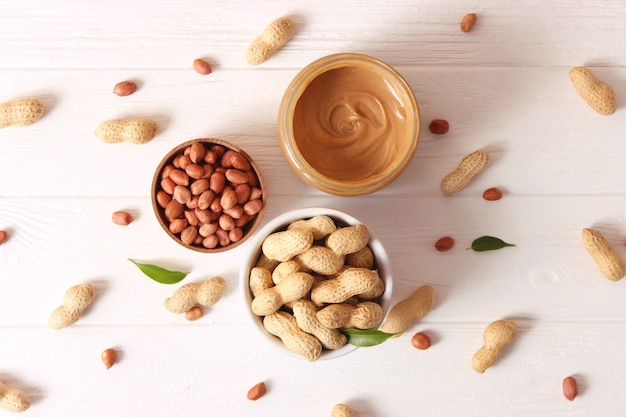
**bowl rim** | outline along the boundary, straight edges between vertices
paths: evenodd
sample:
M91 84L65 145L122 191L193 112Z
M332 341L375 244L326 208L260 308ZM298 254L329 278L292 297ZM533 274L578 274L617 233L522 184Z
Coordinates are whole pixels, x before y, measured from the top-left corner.
M164 155L158 164L154 172L151 184L151 200L153 211L158 222L162 228L171 239L180 245L188 249L203 253L219 253L231 250L241 245L249 239L255 232L262 222L267 202L267 195L265 182L258 165L250 155L238 146L226 140L218 138L202 137L187 140L177 145ZM245 233L240 240L227 246L210 249L200 246L185 244L174 234L170 231L168 226L164 220L163 208L161 208L156 199L157 192L157 188L160 188L161 174L165 166L171 163L175 156L177 155L187 147L197 142L204 143L217 144L236 151L241 154L250 162L251 166L257 177L262 194L263 207L252 222L247 225Z
M278 116L278 135L281 149L290 166L305 182L322 191L335 195L350 196L363 195L375 192L390 184L404 171L411 161L416 151L419 140L420 124L420 110L414 94L406 79L392 67L379 59L366 54L346 52L328 55L311 62L298 72L286 89L280 104ZM415 116L410 131L410 140L406 152L395 167L391 170L371 178L352 182L339 181L322 174L312 167L299 151L295 142L292 120L296 105L308 85L304 80L311 80L327 71L357 64L372 70L381 73L397 92L402 94L407 99L407 107Z
M282 343L279 338L267 332L262 325L262 317L255 315L251 308L252 295L249 288L249 272L254 266L261 252L261 246L263 241L270 233L282 229L295 220L306 219L319 215L326 215L350 226L364 223L353 216L341 210L319 206L312 206L287 211L277 215L261 228L250 242L250 248L248 256L242 264L239 273L239 284L241 296L245 303L245 311L255 330L256 334L268 341L274 348L292 357L307 361L303 357L287 349ZM380 299L380 303L383 309L383 322L390 309L393 289L393 273L390 258L382 243L375 233L369 228L370 240L368 244L374 253L379 274L385 283L385 290ZM348 354L358 349L357 346L347 344L336 350L323 349L318 361L334 359Z

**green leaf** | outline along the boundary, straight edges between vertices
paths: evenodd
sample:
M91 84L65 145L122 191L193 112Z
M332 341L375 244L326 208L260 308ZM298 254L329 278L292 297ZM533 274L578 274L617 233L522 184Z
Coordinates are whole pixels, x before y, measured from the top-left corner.
M167 270L167 269L154 265L150 264L141 263L132 259L127 259L134 264L146 275L155 281L164 284L174 284L179 282L186 277L187 273L183 272Z
M514 244L508 243L496 237L490 236L483 236L474 240L471 245L471 249L478 252L496 250L506 247L517 246Z
M386 333L378 330L370 329L365 330L355 329L346 329L342 331L348 338L348 343L358 347L368 347L377 345L382 343L394 335L395 334L390 333Z

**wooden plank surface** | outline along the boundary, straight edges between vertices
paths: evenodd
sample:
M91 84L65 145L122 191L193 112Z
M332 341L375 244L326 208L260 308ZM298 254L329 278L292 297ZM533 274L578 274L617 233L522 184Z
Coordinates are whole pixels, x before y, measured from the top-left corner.
M601 230L620 255L626 256L624 117L623 102L626 92L626 9L621 1L479 1L448 0L242 2L208 1L0 1L0 103L25 96L41 99L46 116L30 127L0 129L0 228L9 231L9 239L0 246L0 381L27 391L33 402L26 415L39 416L328 416L336 403L348 403L360 417L403 416L618 416L626 406L621 380L626 368L623 350L626 339L625 283L606 280L582 246L581 232L586 226ZM217 137L237 143L257 161L267 182L268 201L263 224L289 209L318 206L344 210L363 222L381 240L392 261L395 303L426 283L436 288L437 299L433 311L401 336L333 360L308 363L272 348L252 326L239 283L242 260L251 253L253 240L229 252L209 255L189 251L173 243L159 226L150 204L150 186L157 163L175 145L196 137ZM412 163L395 182L375 194L351 198L331 196L304 184L288 166L280 150L276 129L280 100L289 82L303 66L324 55L346 51L370 54L394 66L410 85L420 106L420 142ZM229 286L222 300L195 323L167 311L162 303L179 285L159 285L140 273L128 257L191 272L184 283L222 275ZM481 376L471 369L471 356L481 345L484 326L501 317L516 320L520 332L496 365ZM573 88L567 72L576 65L586 65L616 90L619 108L613 116L601 116L588 107ZM294 18L297 34L275 57L255 68L245 63L245 48L272 19L286 14ZM134 117L153 117L159 125L158 136L146 145L102 144L93 132L104 119ZM69 286L82 282L94 283L97 299L74 327L53 332L46 322ZM493 164L463 191L449 198L440 193L439 182L465 154L480 148L490 152ZM480 254L466 249L480 235L495 235L517 246ZM571 403L562 396L561 380L570 374L577 377L580 395ZM114 83L126 79L136 80L140 89L128 98L112 95ZM434 344L427 352L414 349L409 340L416 331L429 332ZM246 400L247 389L262 380L268 384L268 394L257 402ZM109 346L119 350L120 361L107 371L98 357ZM128 209L136 219L128 228L112 224L111 212ZM461 33L458 21L469 11L480 16L472 33ZM201 77L190 66L200 56L213 63L214 73ZM448 119L451 129L439 137L427 129L434 118ZM446 234L455 238L455 248L442 254L434 249L435 241ZM488 203L480 195L494 185L505 191L503 200Z

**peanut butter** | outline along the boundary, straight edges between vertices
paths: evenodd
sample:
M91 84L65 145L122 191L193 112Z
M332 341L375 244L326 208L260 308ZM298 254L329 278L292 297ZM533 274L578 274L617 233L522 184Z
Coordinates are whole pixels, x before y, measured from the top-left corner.
M312 167L322 174L333 179L348 182L354 182L382 174L390 167L395 166L403 151L414 138L411 137L411 122L405 104L395 91L394 87L387 82L383 76L367 66L356 64L329 70L322 73L310 82L296 104L293 119L294 136L299 150L303 156Z

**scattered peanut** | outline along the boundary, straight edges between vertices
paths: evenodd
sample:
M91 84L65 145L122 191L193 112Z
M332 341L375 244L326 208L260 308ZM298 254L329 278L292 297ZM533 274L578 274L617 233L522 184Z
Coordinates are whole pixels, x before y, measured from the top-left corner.
M316 315L317 309L310 300L299 300L298 302L294 303L292 307L294 316L299 328L308 333L316 337L321 343L324 348L333 350L344 346L347 342L347 337L336 329L330 329L321 324Z
M353 409L352 409L348 406L344 404L338 404L333 407L331 414L331 417L356 417L356 414Z
M0 230L0 245L4 243L8 240L8 232L4 230Z
M265 395L267 388L266 389L266 385L263 381L251 387L247 394L247 399L253 401L255 401L259 399L263 396Z
M30 398L26 392L20 389L7 385L0 380L0 408L10 412L22 412L28 409L31 404Z
M420 350L424 350L428 349L431 345L431 340L430 338L427 334L419 332L413 335L411 339L411 343L415 348Z
M261 316L265 316L273 313L279 310L286 303L297 300L305 296L310 290L314 280L310 274L303 272L296 272L284 278L276 285L262 291L253 299L251 307L254 314Z
M313 244L313 235L311 231L307 229L293 229L272 233L262 242L262 252L270 259L274 259L283 262L287 261L309 249Z
M345 328L368 329L376 327L382 321L383 315L382 307L377 303L370 301L364 301L355 305L344 303L331 304L323 308L316 313L318 321L324 326L330 329Z
M462 19L460 23L460 27L463 32L470 32L475 24L477 20L477 15L474 13L470 13L465 15Z
M92 285L85 283L70 287L64 294L63 305L54 310L49 319L49 326L56 330L72 325L80 318L84 311L95 299L95 290Z
M200 283L191 283L185 284L177 289L171 297L165 300L165 305L166 309L175 314L181 314L186 312L197 304L206 307L212 306L220 300L226 290L227 284L225 279L221 277L214 277Z
M30 126L41 118L44 113L44 109L43 105L39 100L32 98L24 98L0 104L0 128L3 128L11 126L22 127Z
M488 153L482 150L478 150L464 157L456 169L449 173L441 182L441 189L444 194L445 195L449 196L465 188L474 177L482 172L488 166L490 158Z
M444 134L448 132L449 128L449 123L447 120L441 119L433 119L429 125L429 129L432 133L437 134Z
M278 311L270 315L264 317L263 324L266 330L271 334L280 338L287 349L305 358L309 361L314 361L318 359L321 354L322 348L321 342L315 337L301 330L298 326L295 318L291 315L282 311Z
M118 224L116 225L127 226L128 225L134 220L132 215L129 213L125 211L117 211L112 214L112 219L113 223Z
M157 129L157 125L154 120L147 118L139 118L135 119L111 119L100 124L95 131L95 136L102 141L106 143L114 143L127 142L135 144L145 144L155 137Z
M611 86L601 81L595 76L591 70L585 67L574 67L569 72L569 76L576 90L592 109L603 115L610 115L616 112L617 106L615 92Z
M399 334L403 332L410 326L413 321L423 317L431 310L434 302L435 291L432 286L424 285L415 290L412 295L393 306L379 330L388 333L395 334Z
M117 359L117 352L114 348L111 348L104 350L101 355L101 358L106 368L106 369L110 369L115 363Z
M126 80L127 81L122 81L118 83L114 86L113 93L117 95L118 96L128 96L132 94L136 91L137 87L136 83L135 82Z
M516 323L511 320L498 320L488 325L483 336L484 344L474 355L472 359L472 366L475 371L479 373L484 373L486 369L493 365L499 357L504 346L511 342L516 334L517 328Z
M199 319L204 316L204 311L202 307L198 306L194 306L186 312L185 313L185 318L189 321L195 321Z
M445 236L437 240L437 241L434 246L438 251L442 252L450 250L454 246L455 242L453 238L449 236Z
M211 73L212 71L211 65L206 61L202 59L198 58L193 61L193 67L196 72L202 75L207 75Z
M249 46L246 52L246 56L247 62L251 65L258 65L266 61L272 56L291 39L295 31L295 26L293 21L287 17L280 17L269 24L265 29Z
M362 294L378 284L380 280L377 270L370 270L363 268L350 268L345 270L335 278L324 280L315 285L311 291L311 300L317 305L321 305L327 303L341 303L353 296Z
M600 231L589 228L585 228L582 232L583 245L597 265L603 275L608 279L614 281L621 280L626 274L626 263L622 257L610 244Z
M564 379L562 383L563 395L567 400L572 401L576 398L577 394L577 381L573 376L569 376Z
M483 193L483 198L488 201L496 201L501 199L503 195L501 190L498 188L494 187L486 189Z

